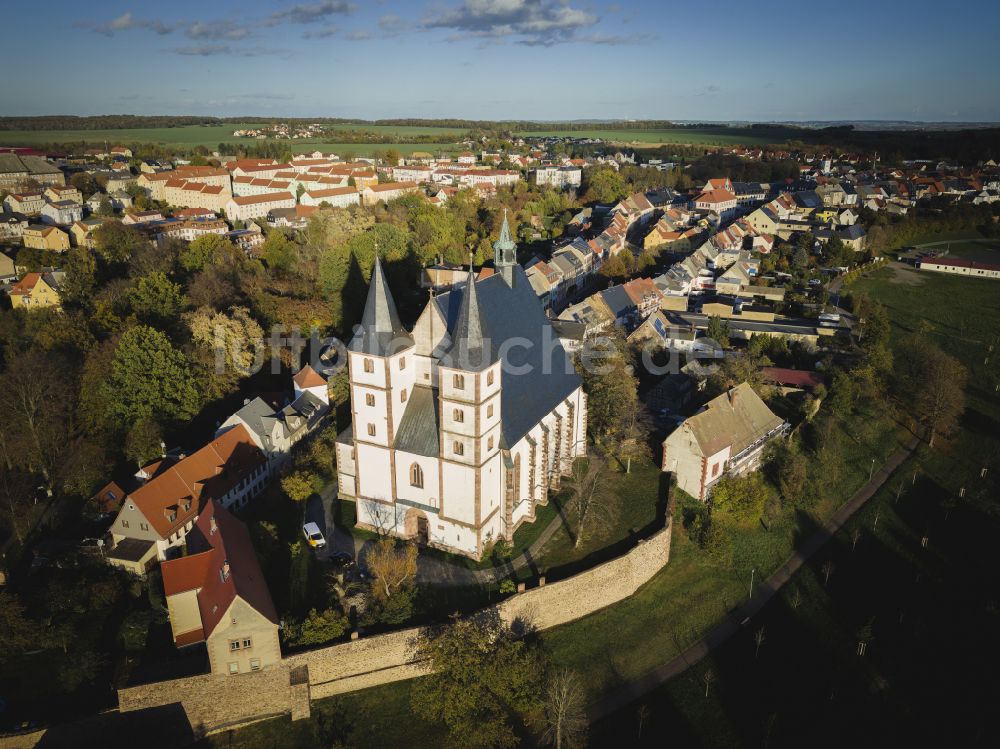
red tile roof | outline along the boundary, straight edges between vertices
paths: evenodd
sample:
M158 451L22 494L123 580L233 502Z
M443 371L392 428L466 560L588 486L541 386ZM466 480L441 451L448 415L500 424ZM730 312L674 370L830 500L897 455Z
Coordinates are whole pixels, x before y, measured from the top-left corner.
M773 367L762 367L762 376L765 381L785 386L807 389L813 389L824 382L821 375L815 372Z
M209 499L222 497L260 466L265 458L243 425L239 425L222 434L196 452L173 465L133 492L129 496L161 538L167 538L196 516ZM174 515L174 521L167 519L170 514Z
M28 272L10 289L9 293L11 296L18 295L23 295L30 294L33 289L42 278L42 274L38 272Z
M231 200L238 205L251 205L253 204L280 201L295 200L290 192L276 192L274 193L268 193L260 195L244 196L233 196Z
M169 596L196 589L201 622L201 640L210 636L237 596L271 622L278 624L278 616L252 545L246 526L214 501L208 501L188 537L188 556L162 562L161 569L165 593ZM175 641L178 645L196 643L196 633L186 633Z
M304 389L312 387L325 386L327 381L320 375L308 364L293 376L293 382L300 388Z

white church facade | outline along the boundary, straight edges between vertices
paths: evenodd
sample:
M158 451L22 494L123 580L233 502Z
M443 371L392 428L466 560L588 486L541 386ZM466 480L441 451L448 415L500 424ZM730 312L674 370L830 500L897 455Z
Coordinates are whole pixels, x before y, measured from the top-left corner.
M471 268L467 283L442 295L432 296L410 332L402 327L380 263L376 260L362 322L348 348L352 425L338 436L337 455L340 495L356 500L358 525L477 558L491 541L510 538L521 523L534 521L537 506L548 502L548 491L557 489L576 457L585 456L587 408L581 381L555 335L522 269L516 264L516 250L505 218L500 239L494 244L496 273L477 282Z

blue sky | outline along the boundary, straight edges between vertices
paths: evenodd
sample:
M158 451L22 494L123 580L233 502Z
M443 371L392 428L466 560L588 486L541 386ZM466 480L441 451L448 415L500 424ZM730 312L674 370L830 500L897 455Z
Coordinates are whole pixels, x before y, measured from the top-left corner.
M5 34L0 56L4 71L0 109L2 115L123 113L361 117L437 117L551 119L610 118L737 120L889 119L1000 121L1000 47L994 40L1000 21L1000 2L979 0L947 4L925 0L842 0L837 3L751 3L734 0L343 0L174 0L167 2L48 0L4 7Z

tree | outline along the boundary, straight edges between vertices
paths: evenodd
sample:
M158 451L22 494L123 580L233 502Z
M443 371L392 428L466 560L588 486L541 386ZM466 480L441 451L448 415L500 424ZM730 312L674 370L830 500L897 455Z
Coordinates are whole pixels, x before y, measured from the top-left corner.
M755 654L755 659L759 657L759 651L766 640L765 629L763 626L758 629L754 632Z
M189 362L183 353L173 347L166 335L153 328L141 325L126 330L122 335L117 346L110 371L106 373L105 390L111 415L125 423L133 423L143 418L155 420L160 423L170 423L190 419L200 409L201 399Z
M636 408L638 383L623 352L624 344L620 337L610 335L587 341L578 361L578 368L584 380L588 396L588 414L590 427L598 437L613 441L622 427L620 414L633 412Z
M620 508L620 503L616 494L610 491L609 470L605 461L593 454L589 459L576 461L573 466L571 491L567 509L576 519L576 529L574 547L578 548L583 540L599 535L604 530L612 526L618 515Z
M833 572L835 568L835 564L832 560L828 560L823 563L821 570L824 576L824 587L828 584L829 579Z
M615 280L622 280L628 277L629 273L624 260L625 253L619 253L612 256L602 264L599 272L604 277Z
M99 217L113 217L115 214L115 209L108 196L104 195L101 199L97 209L95 215Z
M202 364L202 389L210 399L221 397L235 390L240 379L254 374L264 361L267 349L262 328L245 307L236 306L224 313L205 307L183 315L183 319L198 350L197 358Z
M53 361L38 349L11 356L6 369L0 377L0 421L4 426L4 438L7 449L8 459L30 470L41 474L49 488L54 488L54 478L59 462L58 457L65 442L67 422L64 373L57 360Z
M125 442L124 453L140 467L159 456L163 453L163 437L161 427L153 419L140 419L129 430Z
M596 202L604 204L611 204L626 196L628 192L624 179L619 172L609 167L592 167L586 171L587 183L585 200L589 202Z
M38 625L27 618L24 607L14 593L4 590L0 590L0 641L4 642L4 647L0 649L0 662L6 661L11 657L22 652L37 643Z
M96 278L97 266L93 251L86 248L79 247L68 250L63 267L65 276L60 289L60 300L63 307L89 307L92 302L92 298L97 282Z
M705 697L707 698L709 694L710 685L714 682L715 678L715 674L711 668L704 670L701 676L701 680L705 686Z
M373 577L372 584L372 592L375 598L384 602L396 595L404 594L411 589L417 570L417 547L411 543L398 544L391 538L381 538L368 551L365 558L367 568Z
M269 232L262 248L262 256L268 268L278 276L285 276L291 273L295 266L298 252L296 245L281 231L274 230Z
M432 723L445 725L449 731L450 745L457 747L510 749L518 742L511 723L512 714L523 714L535 707L542 690L541 680L542 668L540 652L525 638L517 636L510 626L502 622L496 610L486 610L473 617L463 618L456 615L448 625L423 630L417 635L412 661L425 664L429 675L414 682L411 691L411 704L415 715Z
M284 493L291 499L296 502L303 502L309 498L315 492L314 477L311 473L301 470L297 470L288 474L281 479L281 487Z
M913 405L918 416L927 429L929 446L933 447L936 436L940 434L949 435L957 429L960 418L965 409L965 387L967 379L967 371L960 361L942 351L937 345L917 336L910 336L902 342L896 357L895 382L897 389Z
M320 645L325 644L340 637L347 631L349 624L348 618L336 609L331 608L321 612L311 609L305 619L299 622L291 622L287 628L286 640L291 644L297 646Z
M134 287L129 290L129 301L132 308L140 319L144 322L162 327L173 325L184 304L184 300L180 285L173 282L163 272L155 272L147 276L140 278Z
M93 230L92 234L96 251L107 263L123 263L128 261L136 250L148 241L141 233L133 227L124 225L119 221L106 221L100 226Z
M542 737L543 741L558 749L584 745L588 725L585 695L580 681L576 674L566 669L560 669L551 676L545 694L544 716L545 728Z
M706 337L716 342L723 348L728 348L730 345L730 328L728 322L724 320L718 315L712 315L709 319L706 331Z
M725 476L716 483L712 490L711 501L714 512L745 525L750 525L758 523L769 500L773 498L775 492L758 471L738 477Z
M188 244L185 250L180 253L179 262L182 268L192 273L202 270L209 265L213 265L219 262L235 249L231 242L221 235L215 234L205 234L198 237Z

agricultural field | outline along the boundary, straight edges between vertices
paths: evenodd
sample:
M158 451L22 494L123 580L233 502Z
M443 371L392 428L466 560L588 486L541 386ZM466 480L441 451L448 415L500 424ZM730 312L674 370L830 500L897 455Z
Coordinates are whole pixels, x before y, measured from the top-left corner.
M619 129L567 130L543 130L525 131L516 133L523 137L552 137L595 138L623 144L650 147L661 145L764 145L784 142L790 139L801 136L801 131L783 127L744 129L721 127L687 128L638 130Z
M36 144L85 142L98 144L106 142L110 145L137 143L153 143L170 146L203 146L214 149L221 143L254 143L255 139L239 138L232 135L234 130L255 127L249 124L228 123L221 125L197 125L172 128L133 128L129 129L0 131L0 146L31 146ZM295 153L319 149L323 150L352 149L359 156L378 149L395 148L404 153L423 150L434 152L459 149L454 143L464 135L453 129L430 127L359 125L332 125L329 130L340 132L368 132L383 136L395 136L406 138L431 135L440 136L439 142L412 144L380 143L375 144L355 143L345 144L337 142L336 132L332 132L328 137L287 141Z

